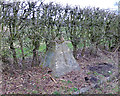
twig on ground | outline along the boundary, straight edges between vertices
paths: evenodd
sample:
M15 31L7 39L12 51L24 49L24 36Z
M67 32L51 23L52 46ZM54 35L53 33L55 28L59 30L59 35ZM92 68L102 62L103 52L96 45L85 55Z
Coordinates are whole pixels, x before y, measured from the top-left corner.
M116 51L119 50L120 47L119 45L113 53L114 53L118 52Z
M55 79L53 78L52 77L50 74L48 74L51 80L55 83L57 83Z

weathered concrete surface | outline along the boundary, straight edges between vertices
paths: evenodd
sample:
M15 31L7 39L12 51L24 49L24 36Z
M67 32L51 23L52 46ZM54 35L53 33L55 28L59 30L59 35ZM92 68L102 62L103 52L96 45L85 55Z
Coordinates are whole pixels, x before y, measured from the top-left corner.
M70 50L66 44L65 42L61 43L57 43L54 45L53 43L53 47L49 49L47 53L46 52L46 56L44 60L43 65L44 67L48 67L52 69L52 75L58 77L67 73L68 72L69 72L73 70L80 70L80 68L77 62L74 58Z

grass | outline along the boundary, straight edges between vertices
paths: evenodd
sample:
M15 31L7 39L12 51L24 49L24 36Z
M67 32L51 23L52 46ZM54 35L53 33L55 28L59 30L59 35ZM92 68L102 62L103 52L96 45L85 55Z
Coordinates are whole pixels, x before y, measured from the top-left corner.
M28 57L28 56L32 56L32 49L27 48L23 48L25 56ZM20 58L22 53L20 48L16 48L17 57Z
M67 81L65 80L61 80L61 81L63 84L58 91L61 93L69 94L73 94L71 93L78 91L77 87L76 89L72 81L68 80ZM67 86L70 84L71 85L72 83L72 88Z
M120 91L120 89L118 87L118 85L116 85L112 90L114 94L115 92L115 94L119 92L117 91Z
M78 90L78 88L77 88L74 87L69 89L73 92L79 91Z
M72 51L73 48L72 43L67 43L67 45Z
M87 72L87 75L93 74L91 72Z
M34 47L32 45L31 47L27 48L29 47L25 47L23 48L25 56L26 57L31 57L32 55L32 51ZM39 52L45 52L46 50L45 51L46 47L45 43L41 43L39 48ZM17 57L20 58L22 57L22 53L20 47L19 47L15 49L17 54ZM71 49L69 50L73 50L73 47L71 42L69 43L67 43L67 46ZM81 48L85 45L83 43L79 43L78 46L78 48ZM27 38L26 40L25 38L25 42L32 42ZM19 45L17 41L15 46ZM12 57L12 56L13 55L9 56Z
M33 94L37 94L39 92L37 90L33 90L32 93Z
M67 81L64 80L61 80L63 83Z
M32 49L34 48L23 48L25 56L27 57L32 56ZM45 52L46 46L44 43L41 43L39 48L39 52ZM16 48L17 57L20 58L22 55L21 49L20 48ZM68 46L72 51L73 47L71 43L67 43Z
M32 53L33 47L29 48L25 47L23 48L25 56L26 57L31 57L32 55ZM46 47L45 43L41 43L39 48L39 52L45 52L46 51ZM20 48L16 48L17 57L20 58L21 58L22 54L21 49ZM69 50L73 50L73 47L71 42L69 43L67 43L67 46L71 49ZM78 48L80 48L84 47L84 44L82 43L81 42L78 46Z
M34 48L23 48L25 56L27 57L32 56L32 49ZM45 44L41 44L39 48L39 52L45 52L46 46ZM23 55L21 55L22 53L20 48L16 48L17 57L19 58Z
M45 52L46 46L44 43L42 43L39 48L39 52Z
M59 94L61 93L58 91L55 91L52 93L56 95Z
M73 82L69 80L67 82L68 84Z

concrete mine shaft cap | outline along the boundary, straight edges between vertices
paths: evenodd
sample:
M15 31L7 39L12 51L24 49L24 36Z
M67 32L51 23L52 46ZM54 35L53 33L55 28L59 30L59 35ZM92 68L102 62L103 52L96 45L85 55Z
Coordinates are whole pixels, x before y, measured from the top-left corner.
M73 71L74 70L80 70L79 64L77 62L73 56L72 52L71 51L66 44L66 42L61 42L63 43L54 43L52 46L52 48L48 48L50 49L46 52L46 55L43 62L43 67L50 67L48 68L52 69L52 75L56 77L58 77L64 75L69 72Z

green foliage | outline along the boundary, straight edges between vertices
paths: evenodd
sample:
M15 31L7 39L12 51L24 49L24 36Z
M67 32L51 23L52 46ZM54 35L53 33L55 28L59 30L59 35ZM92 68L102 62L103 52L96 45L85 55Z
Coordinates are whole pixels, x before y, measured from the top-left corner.
M75 92L78 91L78 88L71 88L71 91Z
M115 93L119 91L120 91L120 88L119 90L118 85L116 86L112 89Z
M33 90L32 93L33 94L38 94L38 91L37 90Z
M61 93L58 91L55 91L52 93L56 95L59 94Z
M60 80L64 83L67 81L64 80Z
M67 43L68 47L72 50L73 48L72 43Z
M29 57L32 56L32 49L27 48L23 48L25 56L25 57ZM17 57L20 58L22 53L20 48L16 48Z
M41 78L45 79L48 77L44 76Z
M108 71L109 74L112 74L112 71Z
M34 59L34 57L37 58L37 52L45 52L48 47L48 45L52 42L53 42L62 35L65 39L65 40L69 40L72 42L67 44L71 50L72 48L75 55L78 48L84 48L88 46L95 46L102 45L109 48L110 49L113 45L118 46L119 41L118 28L118 19L119 15L118 15L113 12L105 10L98 8L94 8L89 7L85 8L81 8L78 6L72 7L68 5L64 7L63 5L53 3L45 4L43 2L38 5L39 0L35 2L19 2L7 3L3 1L0 1L0 15L1 19L0 24L1 24L0 31L1 29L0 38L0 50L5 48L6 44L9 51L9 47L11 52L10 54L14 55L14 62L18 58L22 57L23 60L24 58L29 56L33 56L33 61L38 59ZM15 47L19 45L19 48Z
M68 80L67 83L72 83L72 81Z
M26 47L24 48L23 48L25 56L28 57L32 56L32 48L30 49ZM41 44L39 48L39 52L45 52L46 46L45 44ZM20 48L16 48L17 57L20 58L21 57L21 53L22 53ZM67 43L68 46L72 51L73 47L71 43Z
M88 75L93 74L91 72L87 72Z
M45 44L41 44L39 48L40 53L41 52L45 52L46 46Z

